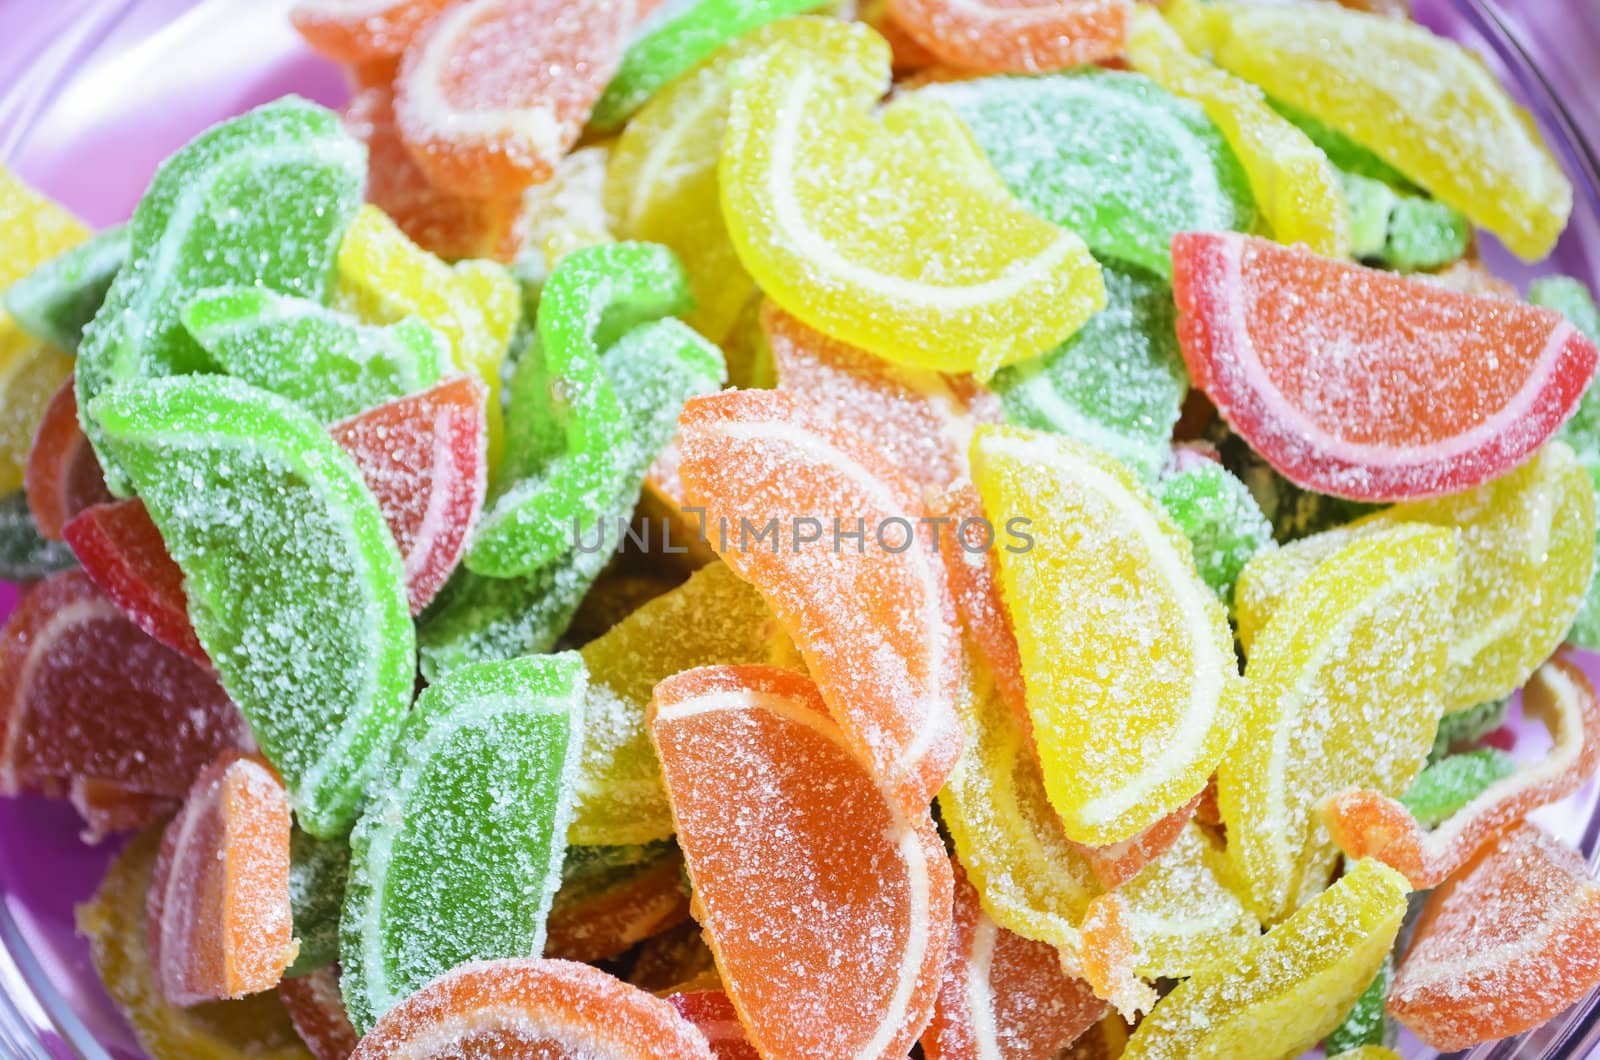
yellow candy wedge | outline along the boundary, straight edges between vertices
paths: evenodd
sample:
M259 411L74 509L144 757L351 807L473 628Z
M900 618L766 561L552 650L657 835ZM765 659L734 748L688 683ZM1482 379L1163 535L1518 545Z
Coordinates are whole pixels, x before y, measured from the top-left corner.
M1222 851L1198 824L1191 821L1171 848L1118 891L1125 901L1125 919L1135 946L1133 968L1147 978L1182 978L1234 957L1261 932L1259 922L1223 882L1225 871Z
M606 142L579 148L558 161L549 180L531 187L523 194L520 223L525 229L523 236L524 245L543 254L546 273L554 268L559 259L575 249L615 241L603 201L612 147Z
M1141 6L1135 13L1126 47L1128 63L1172 92L1200 104L1226 138L1246 170L1252 192L1277 241L1287 244L1304 243L1321 255L1348 257L1351 249L1351 217L1337 172L1323 152L1301 131L1267 105L1259 89L1220 70L1190 52L1173 28L1155 10ZM1297 14L1306 8L1299 4L1291 9Z
M1444 202L1501 238L1511 250L1529 261L1545 258L1567 224L1574 192L1531 120L1474 53L1410 20L1375 16L1328 4L1284 6L1237 2L1200 4L1185 0L1197 42L1212 49L1218 64L1350 136Z
M1276 923L1324 888L1339 859L1339 851L1315 809L1324 798L1354 788L1372 788L1399 797L1426 763L1441 712L1451 613L1458 571L1456 539L1450 530L1423 525L1400 525L1383 533L1359 537L1324 562L1285 599L1253 643L1245 674L1248 699L1236 739L1218 770L1218 803L1228 831L1227 854L1236 880L1263 923Z
M90 230L67 210L32 188L5 167L0 166L0 251L0 290L6 288L44 262L88 238Z
M780 43L741 64L718 172L724 217L738 257L759 285L783 308L819 331L904 365L987 376L1001 366L1044 353L1074 333L1106 300L1099 270L1081 239L1031 214L1011 195L951 108L918 93L901 96L873 111L890 82L890 49L881 37L857 23L823 51Z
M1369 858L1356 863L1339 881L1283 923L1251 942L1238 960L1209 967L1182 982L1158 1004L1130 1038L1123 1060L1199 1060L1203 1058L1249 1058L1253 1060L1292 1060L1335 1027L1356 998L1366 989L1393 943L1405 913L1408 888L1403 876Z
M971 448L972 475L989 518L998 528L1022 519L1032 543L998 549L1003 593L1015 621L1028 707L1048 795L1071 839L1098 847L1129 839L1177 809L1203 789L1229 741L1241 689L1226 610L1197 574L1190 544L1127 468L1098 451L1065 438L1018 428L985 425L976 429Z

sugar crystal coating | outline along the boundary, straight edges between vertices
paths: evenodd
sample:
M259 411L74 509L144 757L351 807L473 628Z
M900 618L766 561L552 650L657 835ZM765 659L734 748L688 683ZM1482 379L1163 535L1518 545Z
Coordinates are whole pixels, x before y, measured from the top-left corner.
M117 272L126 264L130 251L128 226L116 225L104 230L46 260L27 275L7 285L0 281L0 301L19 327L35 339L64 350L77 351L85 327L97 313Z

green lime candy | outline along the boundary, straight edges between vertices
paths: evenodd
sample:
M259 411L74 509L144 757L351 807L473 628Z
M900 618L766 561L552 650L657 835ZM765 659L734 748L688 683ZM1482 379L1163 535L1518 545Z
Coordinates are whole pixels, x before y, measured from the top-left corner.
M101 307L114 278L129 257L128 227L119 225L102 231L44 263L4 291L3 306L22 329L30 335L59 349L76 352L81 342L84 329Z
M1155 497L1190 542L1201 578L1225 602L1231 601L1235 582L1247 562L1261 550L1275 547L1272 528L1248 488L1219 463L1198 454L1181 452L1176 463L1164 472L1155 485Z
M297 977L309 974L337 961L339 950L339 929L350 859L349 843L343 838L319 839L296 827L291 834L289 879L293 929L300 946L296 959L284 972L285 977Z
M362 1034L395 1003L443 972L473 960L541 955L547 914L561 879L574 780L581 744L586 670L578 654L521 657L463 668L423 692L405 724L351 838L352 860L340 930L341 988L354 1027Z
M388 326L369 326L316 302L252 287L211 288L194 294L182 312L183 325L223 372L295 402L326 424L430 387L445 375L452 361L449 341L442 333L413 317Z
M1285 543L1346 524L1363 515L1378 510L1378 506L1317 493L1300 487L1281 476L1241 438L1229 431L1219 418L1207 436L1217 447L1225 467L1244 484L1271 525L1275 539L1280 543Z
M1408 272L1438 268L1460 259L1468 251L1472 228L1463 214L1440 202L1392 189L1388 184L1355 174L1340 172L1341 182L1350 206L1353 223L1352 254L1356 257L1382 267Z
M38 580L78 565L75 557L66 543L44 539L38 532L24 492L19 490L0 496L0 581L19 582Z
M208 355L183 327L179 316L190 294L204 288L235 285L261 287L322 302L330 289L339 242L360 204L366 165L365 148L346 133L334 111L288 96L213 127L163 162L129 223L129 259L112 282L104 304L84 332L76 374L77 401L87 434L101 457L109 487L121 497L131 494L130 485L105 447L101 429L92 413L96 396L136 379L202 372L212 368Z
M191 621L227 692L245 715L262 750L283 775L301 827L321 837L345 833L412 697L415 671L413 630L399 553L379 507L354 463L311 416L283 399L226 376L200 375L130 382L96 399L90 411L103 430L104 443L137 489L173 558L183 572Z
M1351 254L1357 259L1370 261L1382 256L1387 242L1390 218L1400 197L1388 184L1358 175L1340 171L1339 177L1350 211L1352 225Z
M992 77L927 86L918 92L948 102L965 122L1007 186L1035 213L1080 235L1099 259L1113 258L1170 278L1172 236L1183 231L1250 230L1257 214L1245 172L1220 132L1197 104L1174 96L1139 74L1087 68L1079 72L1038 77Z
M1392 953L1384 961L1371 984L1357 999L1338 1026L1327 1037L1324 1043L1326 1055L1330 1057L1364 1046L1391 1046L1397 1037L1397 1030L1385 1012L1386 995L1394 972Z
M1148 481L1154 479L1164 463L1188 384L1175 329L1176 311L1169 285L1151 273L1109 265L1102 268L1108 304L1067 341L1042 357L1002 369L990 381L1009 423L1061 434L1098 448L1123 461Z
M1482 748L1443 757L1426 767L1412 783L1400 800L1424 827L1432 828L1451 816L1474 799L1493 783L1510 775L1517 770L1516 760L1504 752L1491 748Z
M1430 762L1439 762L1449 755L1452 747L1473 742L1503 725L1509 713L1510 699L1502 699L1484 702L1466 710L1444 715L1440 721L1434 745L1430 753Z

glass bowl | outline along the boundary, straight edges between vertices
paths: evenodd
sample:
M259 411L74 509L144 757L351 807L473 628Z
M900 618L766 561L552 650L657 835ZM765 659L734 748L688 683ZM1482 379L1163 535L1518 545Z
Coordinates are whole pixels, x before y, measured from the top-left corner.
M335 106L348 94L336 69L308 53L287 24L288 0L0 0L0 160L98 226L127 218L158 162L208 124L290 91ZM127 1025L100 985L73 925L73 907L89 897L117 843L87 848L76 838L82 824L67 804L25 796L0 800L0 1052L9 1057L135 1060L143 1055ZM1531 109L1577 189L1573 221L1551 262L1527 268L1489 240L1484 255L1498 273L1519 283L1553 270L1600 282L1600 163L1581 130L1600 139L1600 21L1586 0L1448 0L1415 0L1419 19L1478 50L1504 83ZM1534 1033L1464 1053L1474 1060L1600 1057L1600 996L1591 996ZM1600 867L1600 792L1593 783L1537 818ZM1523 727L1514 754L1527 758L1543 753L1542 734ZM1406 1057L1431 1058L1436 1053L1407 1038L1400 1045ZM16 590L0 585L0 616L11 610ZM1600 655L1584 659L1591 676L1600 679Z

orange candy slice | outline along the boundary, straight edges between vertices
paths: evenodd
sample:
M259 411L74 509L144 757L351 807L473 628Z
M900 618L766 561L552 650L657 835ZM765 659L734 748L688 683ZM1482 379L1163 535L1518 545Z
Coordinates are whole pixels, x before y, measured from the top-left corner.
M940 60L957 68L994 73L1035 73L1109 59L1119 53L1126 37L1132 5L1131 0L889 0L888 8L898 26Z
M681 476L691 498L703 507L708 539L733 570L760 590L799 648L839 727L855 750L910 811L923 809L942 786L960 754L960 728L954 709L957 658L953 610L941 561L924 540L924 508L915 488L858 439L830 424L792 395L781 391L738 391L691 399L680 418ZM859 538L834 537L839 528ZM763 527L776 536L756 539Z
M655 1060L710 1060L713 1056L703 1035L668 1004L593 967L568 961L525 958L469 962L437 978L385 1014L359 1044L350 1060L420 1060L427 1057L469 1057L475 1060L584 1060L597 1056L651 1057Z
M399 56L414 36L436 15L452 4L453 0L299 0L289 14L291 22L312 48L336 62L358 64Z
M171 1003L181 1005L241 996L273 988L299 949L293 938L289 883L290 808L284 785L264 759L227 753L198 775L183 808L165 831L148 902L148 946L162 991Z
M752 1042L764 1057L904 1057L931 1017L946 955L954 893L950 864L927 810L909 814L891 789L872 775L828 715L816 686L802 674L769 666L709 667L686 671L658 684L650 712L651 734L659 755L701 922L729 994Z

